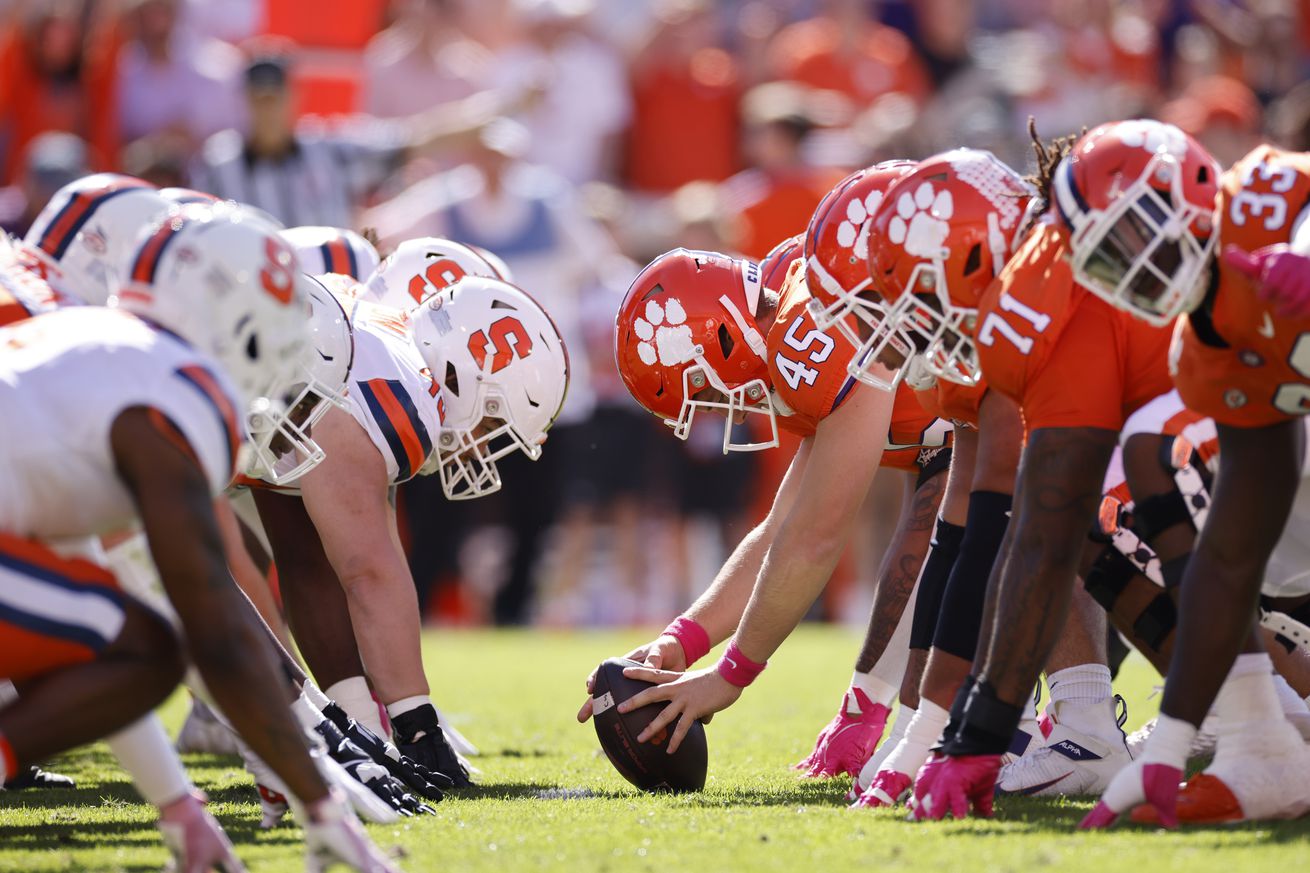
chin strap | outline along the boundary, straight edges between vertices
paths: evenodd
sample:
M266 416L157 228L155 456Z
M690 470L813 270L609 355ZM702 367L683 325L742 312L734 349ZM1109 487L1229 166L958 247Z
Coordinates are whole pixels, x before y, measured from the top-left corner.
M740 310L727 295L719 297L719 301L727 311L743 335L749 348L762 360L766 360L767 347L764 339L756 328L747 321Z

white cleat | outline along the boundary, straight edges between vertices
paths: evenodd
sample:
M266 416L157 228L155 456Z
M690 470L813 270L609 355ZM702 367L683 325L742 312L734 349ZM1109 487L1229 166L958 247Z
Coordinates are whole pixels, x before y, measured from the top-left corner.
M1116 698L1105 703L1075 709L1085 719L1103 706L1118 737L1112 742L1086 734L1067 723L1055 722L1044 743L1038 744L1020 758L1003 764L997 784L998 792L1039 796L1096 795L1104 791L1113 777L1132 761L1122 731L1118 729L1123 722L1115 717Z
M190 709L176 740L175 747L179 753L203 753L219 755L235 755L239 753L234 732L220 721L203 701L193 698Z
M1190 763L1200 760L1207 760L1213 757L1216 749L1218 720L1212 711L1203 721L1189 750L1188 757ZM1134 760L1141 754L1151 733L1154 729L1157 719L1153 717L1141 727L1127 736L1126 743L1130 754Z

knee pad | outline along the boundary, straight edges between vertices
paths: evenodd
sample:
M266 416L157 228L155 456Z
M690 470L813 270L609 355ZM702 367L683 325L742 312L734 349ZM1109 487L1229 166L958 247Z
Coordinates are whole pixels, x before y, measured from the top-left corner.
M959 555L965 528L938 518L932 542L932 548L924 563L920 576L912 619L909 648L927 650L932 644L933 630L936 624L947 582Z

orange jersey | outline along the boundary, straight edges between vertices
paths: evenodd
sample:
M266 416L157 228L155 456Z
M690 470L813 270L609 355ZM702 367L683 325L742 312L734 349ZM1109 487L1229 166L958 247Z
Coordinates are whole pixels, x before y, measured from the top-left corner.
M939 378L934 385L927 389L916 391L916 397L925 411L934 416L950 421L956 426L977 427L980 404L988 388L984 379L973 386L967 386Z
M1254 284L1216 259L1217 282L1200 309L1178 322L1171 364L1176 386L1188 407L1211 417L1222 424L1240 427L1266 426L1310 413L1310 318L1286 318L1275 315L1272 305L1259 299ZM1259 147L1223 175L1218 201L1220 246L1234 244L1247 251L1289 241L1297 219L1310 201L1310 154L1286 152L1268 145Z
M846 370L855 349L835 327L820 332L807 309L810 296L799 261L785 280L776 317L766 337L768 371L776 402L784 414L777 419L781 428L805 438L813 435L821 421L833 412L852 392L862 387ZM925 410L913 390L902 382L895 395L892 418L881 466L916 472L922 468L921 452L938 450L951 443L951 425Z
M1066 257L1066 233L1052 217L1037 224L981 299L975 336L981 366L989 386L1014 399L1022 408L1027 432L1044 427L1086 427L1120 430L1131 412L1170 389L1167 361L1170 329L1156 328L1114 307L1082 288L1074 280Z

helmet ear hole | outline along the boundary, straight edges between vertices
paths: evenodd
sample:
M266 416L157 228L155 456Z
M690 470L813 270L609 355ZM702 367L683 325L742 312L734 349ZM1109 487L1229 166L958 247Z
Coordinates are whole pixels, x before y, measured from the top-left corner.
M717 333L717 337L722 355L725 360L729 358L732 352L735 347L735 343L726 326L724 323L720 323Z
M446 365L446 370L443 382L445 389L457 397L459 396L459 382L457 373L452 363L448 361Z
M252 334L246 345L246 354L248 359L256 362L259 358L259 352L258 335Z
M964 268L964 275L969 276L976 272L981 267L982 248L981 243L975 243L969 251Z
M1210 172L1208 167L1203 164L1198 168L1197 177L1198 184L1208 184Z

